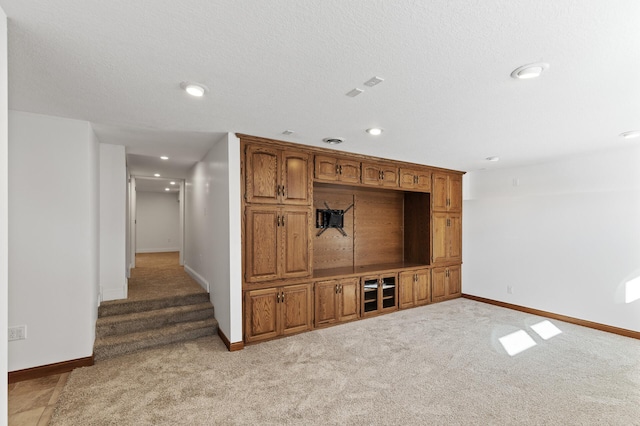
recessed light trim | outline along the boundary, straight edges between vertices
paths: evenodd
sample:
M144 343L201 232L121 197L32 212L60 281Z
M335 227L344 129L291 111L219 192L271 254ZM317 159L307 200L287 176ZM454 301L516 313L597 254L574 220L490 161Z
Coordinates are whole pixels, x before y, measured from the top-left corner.
M162 176L158 173L155 173L154 176L155 177L159 177Z
M171 181L170 184L170 185L174 185L177 183L175 181Z
M530 79L539 77L545 70L549 68L549 64L540 62L541 63L535 63L524 65L515 69L511 74L511 77L515 79Z
M288 130L285 130L281 133L284 135L290 135L294 133L294 131L290 130L286 129Z
M364 90L357 88L355 88L350 91L346 93L346 96L353 97L355 97L359 95L364 92Z
M372 87L384 81L384 79L380 77L374 76L365 82L364 85L369 86L367 87Z
M333 145L339 144L344 142L344 140L343 138L333 137L323 138L323 142Z
M491 157L487 157L486 160L492 162L496 162L500 160L501 159L497 156L489 156Z
M371 135L376 136L380 135L383 131L383 129L379 128L370 128L365 131Z
M640 130L636 130L632 131L628 131L620 134L620 136L626 139L630 139L640 137Z
M165 191L170 191L170 188L166 187L168 188L165 188Z
M161 156L160 159L164 160L168 160L170 158L167 156Z
M189 82L183 81L185 82L181 82L180 87L192 96L197 97L202 97L209 89L205 85L198 83L193 82Z

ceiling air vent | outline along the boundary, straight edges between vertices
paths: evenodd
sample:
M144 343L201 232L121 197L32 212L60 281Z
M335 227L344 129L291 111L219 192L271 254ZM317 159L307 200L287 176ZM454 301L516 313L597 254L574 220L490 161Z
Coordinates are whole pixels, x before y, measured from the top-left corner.
M331 144L333 145L342 143L345 140L341 138L325 138L322 140L326 143Z

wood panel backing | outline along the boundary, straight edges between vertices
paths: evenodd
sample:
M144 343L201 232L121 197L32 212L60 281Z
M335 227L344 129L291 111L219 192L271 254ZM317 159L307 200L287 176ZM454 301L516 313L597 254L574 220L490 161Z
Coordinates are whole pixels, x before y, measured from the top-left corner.
M354 263L354 208L350 209L344 216L344 225L343 229L347 235L345 238L337 229L328 229L316 238L316 234L320 230L315 228L315 215L316 209L325 209L325 202L333 209L344 210L354 203L354 194L352 189L343 187L331 187L318 186L314 189L313 222L313 266L314 270L347 267L353 267Z
M354 262L356 266L360 265L383 264L403 261L403 209L404 193L392 191L359 189L355 191L354 256Z
M406 192L404 202L404 235L405 261L410 263L429 264L430 260L430 219L429 215L430 207L430 194L426 193L420 193Z

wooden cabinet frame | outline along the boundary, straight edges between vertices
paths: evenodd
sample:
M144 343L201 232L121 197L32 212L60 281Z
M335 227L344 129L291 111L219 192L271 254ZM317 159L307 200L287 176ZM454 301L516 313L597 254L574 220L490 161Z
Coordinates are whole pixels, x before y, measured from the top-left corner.
M316 282L314 287L315 325L317 327L358 319L360 316L360 287L358 278L349 278L338 280L329 280Z
M431 293L433 302L437 302L461 296L461 268L459 264L454 266L442 267L432 269L432 288Z
M432 212L433 233L432 244L432 262L435 264L447 262L462 262L462 237L461 230L462 224L461 213Z
M355 184L360 183L360 162L343 158L324 155L315 155L314 164L314 175L316 180L328 182L334 182L351 183Z
M397 274L384 274L361 277L361 316L365 317L398 310L398 289Z
M399 308L404 309L427 304L431 302L431 272L427 269L418 270L399 272Z
M462 212L462 176L458 174L442 173L439 172L432 175L432 211Z

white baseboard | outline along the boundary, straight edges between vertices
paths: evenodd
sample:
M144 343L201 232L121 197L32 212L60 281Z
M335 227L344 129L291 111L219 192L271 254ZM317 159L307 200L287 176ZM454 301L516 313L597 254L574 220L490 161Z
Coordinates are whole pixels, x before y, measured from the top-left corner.
M196 281L208 292L210 292L209 285L208 281L185 263L184 266L185 271Z
M136 249L136 254L141 253L151 253L172 252L179 252L181 248L178 247L174 248L158 248L140 249Z
M101 287L101 298L103 302L111 300L127 299L127 282L126 279L123 287L117 288L107 288Z

